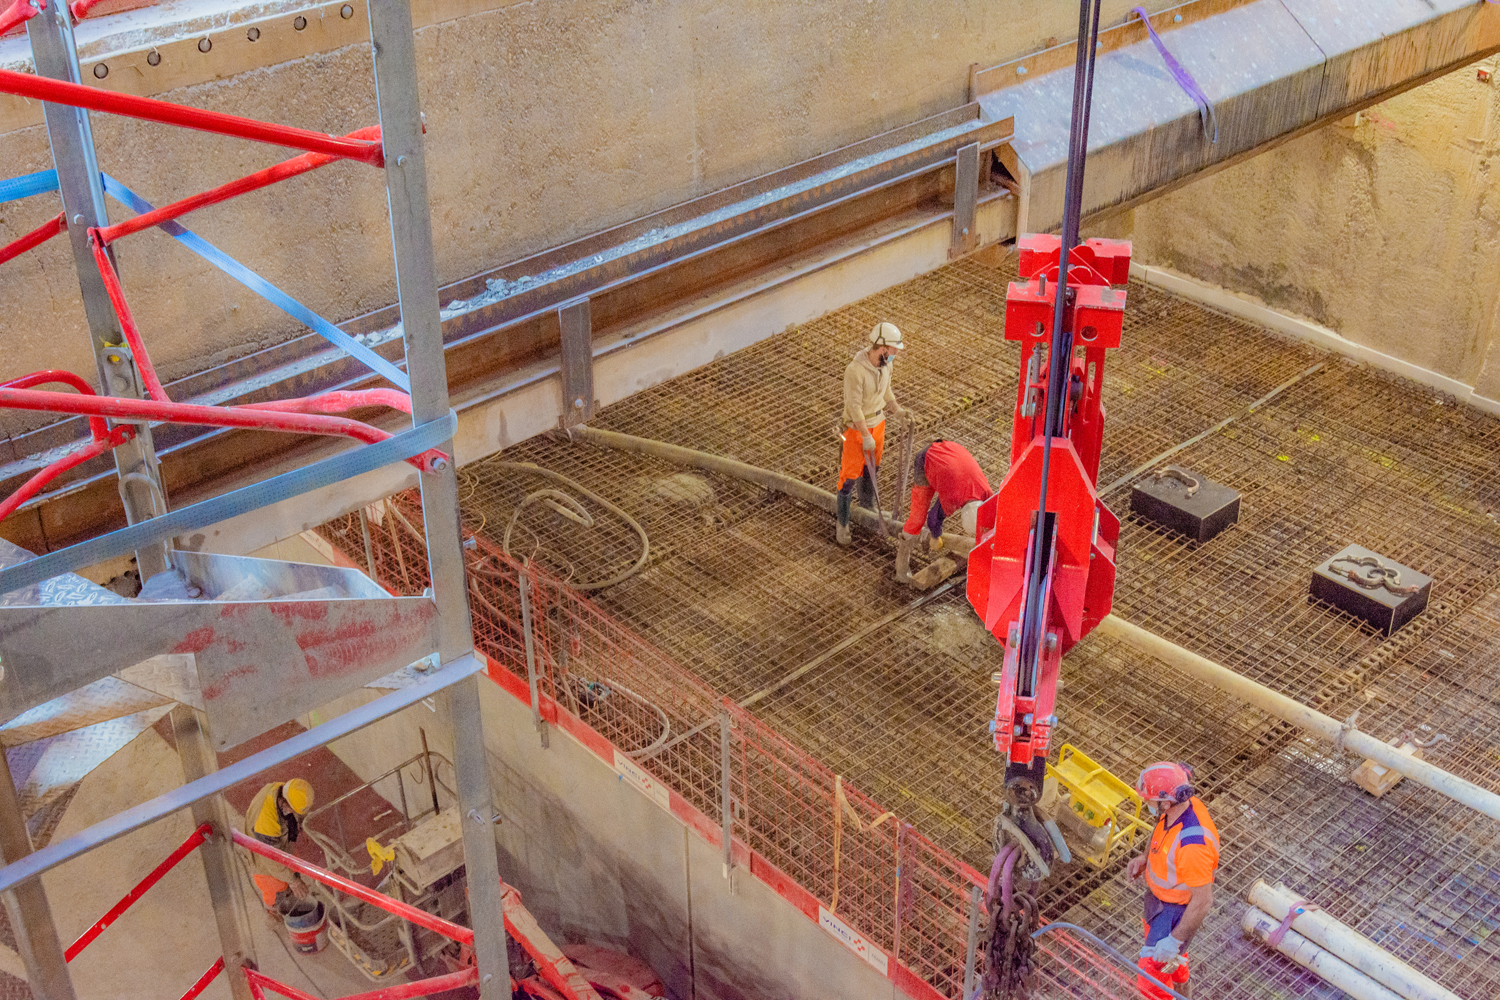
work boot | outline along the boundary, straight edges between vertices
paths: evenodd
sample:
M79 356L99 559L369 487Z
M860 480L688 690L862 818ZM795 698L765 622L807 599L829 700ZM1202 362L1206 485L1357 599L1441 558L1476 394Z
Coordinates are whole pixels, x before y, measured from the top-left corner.
M875 485L867 470L861 476L858 482L858 504L867 510L874 511L876 506L875 493Z
M841 489L837 496L837 515L836 538L837 543L842 546L849 546L852 542L852 535L850 527L850 514L852 498L846 489Z

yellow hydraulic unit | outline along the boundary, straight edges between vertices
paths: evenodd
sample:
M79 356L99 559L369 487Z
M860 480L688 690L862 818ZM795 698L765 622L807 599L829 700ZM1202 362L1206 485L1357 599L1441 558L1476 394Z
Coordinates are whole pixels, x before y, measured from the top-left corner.
M1086 862L1103 868L1119 844L1127 851L1133 848L1137 835L1149 835L1151 825L1140 817L1144 802L1133 788L1070 744L1060 747L1057 765L1047 764L1048 785L1055 783L1055 788L1044 790L1040 807L1053 813L1054 819L1087 849L1077 852Z

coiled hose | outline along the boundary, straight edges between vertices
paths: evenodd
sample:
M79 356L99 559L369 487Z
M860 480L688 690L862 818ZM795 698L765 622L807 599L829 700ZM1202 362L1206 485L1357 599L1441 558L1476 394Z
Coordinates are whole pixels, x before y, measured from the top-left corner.
M531 463L519 462L491 462L488 467L508 469L540 476L562 485L603 507L629 525L639 536L641 543L640 555L633 565L607 579L585 582L569 582L570 587L579 591L598 591L617 585L642 570L649 559L650 543L644 528L626 511L569 477ZM523 510L532 503L545 500L566 506L569 510L559 512L585 527L592 527L595 521L576 498L560 491L551 488L534 491L526 495L513 511L502 536L501 547L506 556L511 556L510 538Z

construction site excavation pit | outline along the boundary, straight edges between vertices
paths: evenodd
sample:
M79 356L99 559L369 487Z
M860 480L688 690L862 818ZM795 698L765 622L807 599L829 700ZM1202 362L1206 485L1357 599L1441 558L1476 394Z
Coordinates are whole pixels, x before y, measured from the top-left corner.
M1424 759L1489 790L1500 786L1500 421L1426 389L1132 281L1122 343L1105 372L1106 429L1099 492L1122 521L1115 614L1252 679L1383 740L1444 735ZM717 818L718 699L746 702L755 718L934 844L986 872L1005 770L988 737L1001 649L967 605L961 580L927 597L893 581L893 549L865 529L841 549L824 510L738 479L583 442L557 431L460 470L459 496L466 532L584 593L582 600L692 677L644 691L651 663L622 664L615 682L630 698L609 738ZM1131 783L1142 765L1163 758L1187 760L1224 838L1214 908L1192 948L1195 997L1341 996L1289 961L1240 935L1246 894L1257 879L1283 882L1462 997L1500 996L1500 834L1493 821L1409 780L1377 799L1348 780L1359 760L1098 633L1066 655L1053 748L1070 743ZM603 409L589 426L697 449L835 490L842 368L876 321L896 322L910 345L895 364L893 390L916 419L916 447L938 437L962 442L998 486L1008 465L1018 352L1002 338L1006 288L1015 260L995 269L967 259L879 294ZM1307 595L1311 569L1353 542L1434 578L1429 608L1392 636ZM1040 886L1043 920L1078 923L1132 956L1139 944L1142 887L1126 879L1122 853L1101 870L1075 860ZM1242 493L1239 522L1203 545L1160 530L1130 513L1129 485L1170 460ZM415 594L425 585L415 505L401 496L370 510L376 572L387 585ZM474 599L476 642L493 657L526 668L505 608ZM1044 965L1041 995L1092 996L1086 975L1063 962ZM842 828L845 898L881 891L859 885L857 842L863 831ZM363 566L361 521L350 515L320 530ZM560 701L586 715L599 687L550 679ZM767 816L819 810L833 830L833 803L761 802L750 805ZM878 487L888 509L896 494L900 450L888 445ZM932 960L934 986L958 997L963 974L947 957ZM807 875L803 886L826 901L835 888Z

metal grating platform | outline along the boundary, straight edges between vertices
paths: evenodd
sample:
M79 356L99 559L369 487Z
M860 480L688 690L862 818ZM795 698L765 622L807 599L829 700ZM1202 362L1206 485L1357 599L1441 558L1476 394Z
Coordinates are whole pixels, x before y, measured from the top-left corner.
M1413 385L1327 355L1135 283L1123 343L1106 372L1105 499L1123 518L1117 614L1340 718L1360 709L1360 727L1389 740L1408 730L1450 734L1427 758L1490 788L1500 788L1500 671L1494 657L1500 637L1500 423ZM957 590L872 629L917 596L891 581L891 553L866 534L849 551L835 547L828 515L772 494L663 463L548 437L463 469L461 495L468 525L498 542L524 495L557 484L502 464L528 461L571 477L629 512L652 538L648 568L594 598L721 693L738 699L776 682L863 628L870 633L754 706L757 715L935 841L979 867L989 866L988 828L1000 794L1002 768L985 739L998 651ZM1500 848L1492 824L1409 782L1377 801L1346 781L1354 761L1098 636L1065 659L1060 735L1128 778L1149 760L1176 756L1193 762L1226 842L1217 903L1193 956L1198 995L1252 998L1334 994L1281 958L1239 939L1243 895L1256 878L1282 879L1463 995L1500 994L1500 959L1489 936L1500 923ZM961 261L605 409L595 425L738 458L832 488L837 459L835 424L842 367L874 321L896 321L913 345L897 362L895 391L919 416L919 442L941 435L966 444L997 483L1004 472L1015 386L1015 349L1000 338L1006 273ZM1351 541L1367 545L1436 578L1431 608L1393 638L1306 597L1310 567ZM1204 546L1162 532L1128 515L1128 473L1202 434L1170 459L1244 492L1240 523ZM519 515L510 547L579 582L609 578L637 560L640 542L631 526L591 502L592 529L535 504ZM1078 867L1048 885L1044 914L1092 928L1129 952L1138 936L1140 888L1126 883L1119 865L1106 873ZM331 526L351 552L361 549L353 519ZM883 496L895 487L894 448L881 473Z

